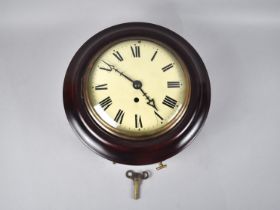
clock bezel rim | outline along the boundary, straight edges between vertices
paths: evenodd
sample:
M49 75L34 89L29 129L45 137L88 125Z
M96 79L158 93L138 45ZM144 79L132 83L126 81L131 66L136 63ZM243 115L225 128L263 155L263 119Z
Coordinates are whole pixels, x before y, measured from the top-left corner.
M125 23L113 26L98 33L89 39L75 54L68 67L64 81L63 95L65 111L70 124L80 137L82 141L91 149L103 157L114 162L132 165L139 165L150 164L162 161L178 153L191 142L204 123L207 116L210 105L210 83L207 71L200 57L191 45L185 40L177 34L170 30L161 26L149 23L134 22L130 23ZM190 71L191 89L196 88L194 94L192 91L189 106L191 105L192 109L188 109L176 126L166 133L153 139L136 141L123 140L105 131L97 124L93 122L91 117L85 108L81 92L82 76L86 66L94 53L103 47L111 39L118 39L126 37L138 36L140 35L149 38L155 39L166 44L179 54L179 55Z
M124 138L124 140L137 141L147 141L151 138L154 138L158 136L162 135L167 132L179 122L183 116L188 107L189 102L191 93L191 84L187 92L190 95L186 97L182 106L174 118L169 123L164 126L166 129L164 132L161 128L159 132L154 132L150 135L140 136L135 135L133 136L125 136L125 132L117 132L111 129L109 125L103 125L106 123L102 123L100 117L93 109L88 94L88 77L92 69L91 65L86 71L84 75L83 84L83 92L86 105L89 112L94 120L103 128L117 137ZM111 43L106 46L97 53L90 62L92 66L106 50L112 47L115 43L119 43L123 41L130 40L137 40L154 42L167 50L170 50L173 55L177 60L180 64L187 81L191 83L187 67L180 57L176 53L175 51L157 40L151 39L146 37L142 37L128 37L119 40L115 40ZM170 124L173 123L174 125Z

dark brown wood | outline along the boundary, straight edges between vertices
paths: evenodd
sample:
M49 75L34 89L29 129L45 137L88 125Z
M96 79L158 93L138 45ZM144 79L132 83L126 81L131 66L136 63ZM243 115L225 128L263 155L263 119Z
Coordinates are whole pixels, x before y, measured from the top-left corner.
M63 93L65 112L72 127L78 134L86 145L98 154L107 159L119 163L137 165L150 164L162 161L176 154L186 147L195 136L203 124L207 116L210 104L210 81L205 67L199 55L189 43L177 34L170 30L160 26L148 23L140 23L125 23L108 28L95 35L86 42L77 52L70 63L65 76ZM89 63L93 56L97 52L113 40L123 39L127 37L138 37L141 36L161 41L171 48L176 51L188 68L191 81L191 96L188 108L186 112L176 126L167 132L160 136L141 141L131 141L122 139L107 132L100 127L92 118L87 109L83 98L82 89L82 79L86 71L86 67Z

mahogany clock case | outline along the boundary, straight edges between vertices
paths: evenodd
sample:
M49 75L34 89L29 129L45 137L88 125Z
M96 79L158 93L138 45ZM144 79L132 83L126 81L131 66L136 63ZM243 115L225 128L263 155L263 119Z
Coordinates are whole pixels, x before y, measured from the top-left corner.
M88 147L103 157L114 162L132 165L139 165L150 164L162 161L176 154L186 147L195 136L203 124L207 116L210 105L210 83L207 71L199 55L189 43L180 36L174 32L161 26L149 23L132 22L113 26L102 31L93 36L85 43L81 47L74 56L70 63L65 76L63 92L64 106L67 117L72 127ZM187 67L189 72L191 84L191 95L188 107L182 118L175 126L165 133L156 137L149 137L145 140L137 141L122 139L104 130L100 126L91 116L87 109L82 90L83 78L91 58L112 41L119 40L132 37L142 37L157 40L163 43L175 51L180 57Z

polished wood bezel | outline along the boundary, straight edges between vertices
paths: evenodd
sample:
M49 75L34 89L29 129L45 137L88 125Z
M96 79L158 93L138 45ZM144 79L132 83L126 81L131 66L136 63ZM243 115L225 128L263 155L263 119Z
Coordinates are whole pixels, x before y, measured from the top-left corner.
M108 28L91 37L77 52L70 63L65 76L63 94L65 111L68 119L72 127L78 134L81 138L83 143L103 157L118 163L137 165L150 164L162 161L176 154L184 148L194 138L206 119L210 104L210 84L208 75L205 67L200 57L190 44L177 34L166 28L156 25L148 23L140 23L125 23ZM191 82L191 95L188 107L186 111L178 123L167 132L158 136L147 137L147 139L139 141L132 141L121 138L103 129L91 116L87 108L83 92L83 81L88 65L94 56L109 43L115 40L124 39L130 37L144 37L156 40L163 43L175 51L180 57L187 67Z

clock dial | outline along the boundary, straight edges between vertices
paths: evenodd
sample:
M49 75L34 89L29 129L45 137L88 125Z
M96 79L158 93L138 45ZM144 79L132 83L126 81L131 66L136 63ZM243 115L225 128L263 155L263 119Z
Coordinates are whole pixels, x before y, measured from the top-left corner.
M111 44L103 49L99 54L92 59L87 71L85 79L85 96L88 108L94 120L109 132L131 139L139 140L143 137L153 135L158 135L168 131L172 127L179 121L182 115L187 108L190 99L191 87L190 80L187 68L180 59L175 52L163 44L153 40L132 38L132 39L120 40Z

